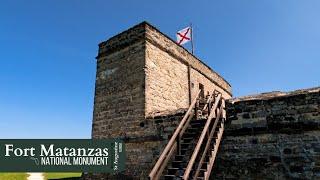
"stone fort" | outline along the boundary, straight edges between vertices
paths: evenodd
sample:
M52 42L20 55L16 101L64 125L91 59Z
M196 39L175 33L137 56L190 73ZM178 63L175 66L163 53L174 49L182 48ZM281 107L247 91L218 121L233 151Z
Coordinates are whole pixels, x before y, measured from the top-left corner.
M84 179L320 179L320 141L319 88L304 89L286 93L282 92L272 92L238 98L233 98L230 84L221 76L181 46L147 22L143 22L99 44L97 60L97 65L92 132L92 138L120 138L124 140L127 154L126 171L120 174L94 174L84 175Z

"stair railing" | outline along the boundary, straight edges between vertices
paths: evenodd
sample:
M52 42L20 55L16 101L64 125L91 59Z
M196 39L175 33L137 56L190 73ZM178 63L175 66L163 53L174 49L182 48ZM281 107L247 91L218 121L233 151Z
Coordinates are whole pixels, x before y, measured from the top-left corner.
M205 180L209 180L210 174L211 176L211 172L215 159L216 155L218 151L219 146L221 141L224 130L224 123L226 119L226 112L224 108L225 108L225 102L223 99L222 104L222 117L221 128L219 129L218 136L216 141L216 145L214 151L213 150L212 155L209 161L209 164L208 164L206 172L205 171L204 176Z
M203 143L205 136L210 134L209 130L208 132L212 119L216 116L216 113L215 112L218 106L221 99L222 95L221 93L215 93L218 91L214 91L215 97L217 94L217 98L216 96L214 104L212 107L210 111L210 115L208 117L207 121L201 134L197 144L193 153L188 164L184 174L183 177L184 180L188 180L190 175L190 173L197 157L199 153L201 146Z
M204 150L200 159L199 163L195 172L194 179L198 179L197 178L200 172L200 170L210 147L212 140L213 136L215 132L220 118L222 117L221 128L220 127L217 137L218 135L218 139L216 144L214 148L215 153L214 154L210 159L209 164L210 167L207 167L207 171L205 172L211 172L211 171L215 157L216 151L218 149L219 145L222 135L224 128L224 120L223 116L224 112L224 100L222 97L221 101L221 105L219 109L217 109L217 114L216 119L210 133ZM206 174L208 177L205 177L205 179L209 179L210 173L206 173Z
M196 95L189 107L185 115L178 126L168 143L163 151L160 156L149 175L150 180L157 180L159 179L169 160L170 160L174 153L177 148L178 148L178 154L181 149L180 148L181 138L183 135L189 124L195 113L194 109L198 100L201 90L199 90Z
M203 111L204 111L208 108L209 111L210 109L210 107L214 93L213 93L211 94L210 94L205 105L202 110ZM207 113L210 114L210 112Z

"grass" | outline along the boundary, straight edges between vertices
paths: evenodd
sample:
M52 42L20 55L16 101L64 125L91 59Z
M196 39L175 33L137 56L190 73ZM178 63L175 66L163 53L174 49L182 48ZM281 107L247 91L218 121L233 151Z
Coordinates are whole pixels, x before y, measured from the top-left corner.
M28 176L26 173L0 173L0 180L26 180Z
M55 172L51 173L51 172L49 173L44 173L44 179L56 179L65 178L69 178L76 177L74 178L80 177L82 173L61 173ZM0 180L27 180L28 174L26 173L0 173Z
M54 179L65 178L80 177L82 173L81 172L79 173L73 173L75 172L69 173L63 173L55 172L51 173L51 172L49 173L44 173L45 179Z

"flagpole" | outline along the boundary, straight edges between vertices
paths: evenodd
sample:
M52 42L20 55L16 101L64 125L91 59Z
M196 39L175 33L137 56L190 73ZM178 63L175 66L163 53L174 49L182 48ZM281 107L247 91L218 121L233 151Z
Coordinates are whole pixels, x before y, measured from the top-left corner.
M190 23L191 33L191 42L192 54L194 54L194 50L193 37L193 30L192 23Z

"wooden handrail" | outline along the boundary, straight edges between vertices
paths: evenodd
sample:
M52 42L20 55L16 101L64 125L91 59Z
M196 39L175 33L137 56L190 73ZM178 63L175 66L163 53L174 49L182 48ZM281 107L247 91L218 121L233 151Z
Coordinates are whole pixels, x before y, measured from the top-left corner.
M183 137L182 136L186 130L189 124L189 123L194 116L194 114L190 114L190 115L186 123L185 124L185 125L181 130L179 134L179 138Z
M209 96L205 105L202 110L203 111L207 108L209 103L211 103L211 101L213 93L211 94L209 95L211 96Z
M209 138L208 138L205 148L203 152L197 168L195 173L194 178L195 180L198 177L200 170L201 167L207 153L207 152L209 149L211 142L212 139L217 126L221 115L222 115L223 111L223 107L221 105L219 110L218 108L217 111L217 116L213 126L210 132Z
M188 179L194 163L199 152L199 151L204 139L207 132L212 119L215 114L216 113L214 113L218 106L218 104L221 98L221 93L219 93L212 108L211 107L211 112L209 116L202 132L199 139L194 151L191 157L184 174L183 177L183 179L187 180Z
M184 127L187 125L191 118L187 118L190 116L193 109L196 103L201 90L199 90L196 95L196 96L189 107L185 115L178 126L162 153L159 158L149 175L149 177L151 180L155 180L159 179L160 175L161 175L163 170L167 163L167 160L165 159L169 159L172 154L172 152L175 150L171 150L176 147L175 145L177 138L181 137L183 135L181 132L182 129L186 129Z
M224 108L225 108L225 101L226 100L222 99L221 108L220 106L222 117L221 128L219 130L218 137L216 141L217 142L211 158L210 157L209 163L207 167L207 171L204 173L205 179L205 180L209 180L210 174L211 176L211 172L215 159L216 155L218 151L219 146L221 141L224 130L224 123L226 119L226 112Z
M168 154L169 155L165 157L163 163L163 164L167 164L173 154L177 148L178 143L176 142L174 142L174 143ZM157 171L159 172L163 172L164 168L165 170L165 165L159 167L161 168ZM155 179L160 179L161 173L157 173L154 178Z

